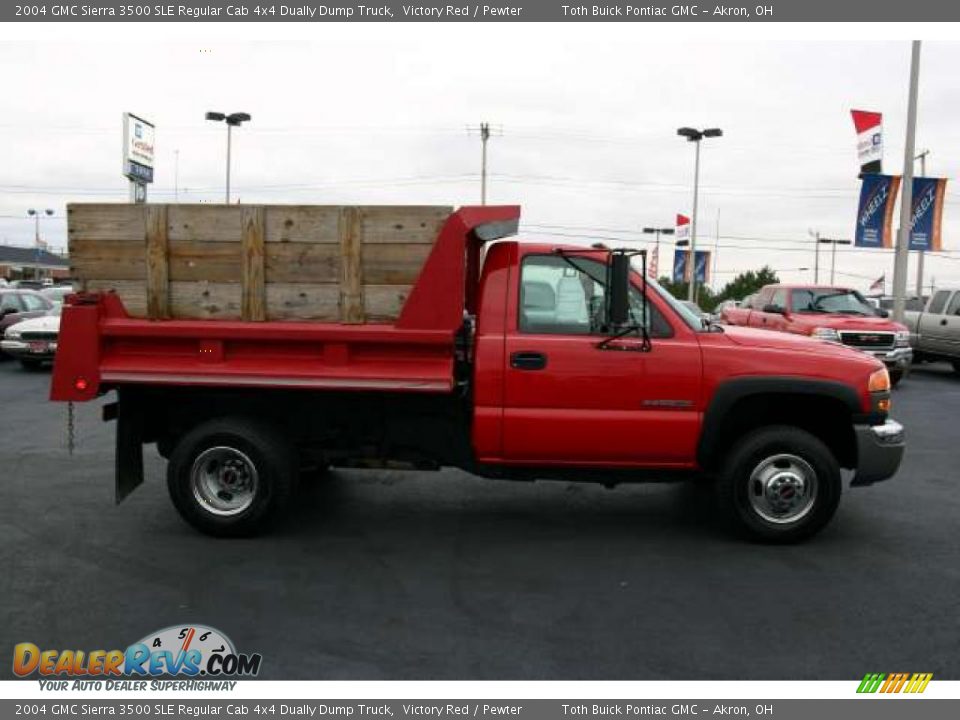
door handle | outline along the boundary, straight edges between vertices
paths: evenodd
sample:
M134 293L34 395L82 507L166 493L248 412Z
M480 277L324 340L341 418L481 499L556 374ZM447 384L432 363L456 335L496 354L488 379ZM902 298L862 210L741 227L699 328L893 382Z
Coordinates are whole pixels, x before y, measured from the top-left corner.
M546 368L547 364L547 356L543 353L532 351L519 351L511 354L510 359L510 366L519 370L541 370Z
M942 326L946 326L947 324L947 319L945 318L943 319L941 319L940 324Z

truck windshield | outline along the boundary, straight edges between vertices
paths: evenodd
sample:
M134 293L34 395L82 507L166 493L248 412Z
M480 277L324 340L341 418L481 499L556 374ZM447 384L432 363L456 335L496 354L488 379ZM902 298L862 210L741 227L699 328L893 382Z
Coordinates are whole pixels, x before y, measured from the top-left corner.
M870 316L877 314L874 309L856 290L828 288L824 289L793 289L792 294L792 307L794 312L801 313L817 313L850 314Z
M652 279L647 279L647 286L659 295L683 321L686 324L692 329L699 332L706 330L702 317L674 297L674 296Z

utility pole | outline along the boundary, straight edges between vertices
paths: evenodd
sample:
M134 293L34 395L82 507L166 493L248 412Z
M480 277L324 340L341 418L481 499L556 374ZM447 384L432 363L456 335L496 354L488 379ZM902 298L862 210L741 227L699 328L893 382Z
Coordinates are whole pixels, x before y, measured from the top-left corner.
M815 249L814 284L819 284L819 255L820 235L819 231L808 230L808 234L815 239Z
M925 254L924 250L918 250L917 278L916 283L916 293L918 298L923 298L923 281ZM925 150L916 155L915 160L919 158L921 165L920 177L926 177L926 158L931 151Z
M175 195L175 203L179 203L178 194L178 180L179 154L179 150L177 149L174 151L175 155L175 160L174 181L175 185L174 189Z
M489 123L483 121L480 125L480 134L482 147L481 168L481 205L486 205L487 191L487 145L490 135Z
M916 39L911 46L911 66L908 99L907 125L904 158L903 187L901 194L900 227L897 238L893 282L894 306L893 319L901 324L904 320L905 297L907 278L907 268L912 201L913 168L915 153L915 144L918 86L921 43Z
M715 279L717 275L719 248L720 230L720 210L718 207L716 218L715 243L713 259L713 266L712 277ZM717 286L719 290L719 284Z

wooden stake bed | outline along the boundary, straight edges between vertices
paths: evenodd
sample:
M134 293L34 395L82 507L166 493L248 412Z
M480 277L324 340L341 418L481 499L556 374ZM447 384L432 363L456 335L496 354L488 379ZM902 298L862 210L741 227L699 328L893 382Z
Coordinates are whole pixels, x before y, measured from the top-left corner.
M339 206L136 204L72 204L68 206L68 229L71 272L85 290L116 290L130 316L151 319L310 320L347 323L390 322L396 320L452 208L433 206Z

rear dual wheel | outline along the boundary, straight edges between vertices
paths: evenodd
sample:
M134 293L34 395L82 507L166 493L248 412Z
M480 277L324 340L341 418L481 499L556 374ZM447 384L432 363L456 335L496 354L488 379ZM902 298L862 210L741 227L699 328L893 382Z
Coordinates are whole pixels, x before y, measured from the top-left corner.
M177 443L169 458L167 481L171 498L180 515L196 529L211 535L229 537L253 535L271 526L288 506L296 486L298 471L294 449L281 433L265 423L245 418L224 418L205 422L184 435Z
M815 436L798 428L787 426L772 426L754 431L740 440L729 453L717 482L717 490L720 507L727 521L743 534L755 540L772 543L792 543L811 537L828 523L837 509L842 489L842 481L839 464L829 449Z

